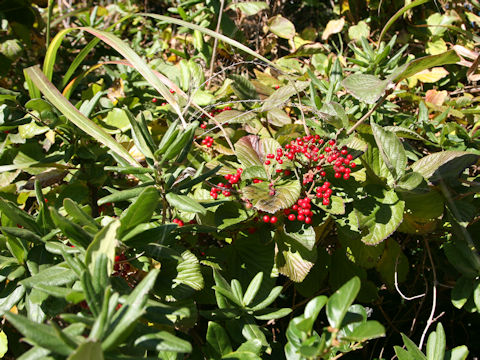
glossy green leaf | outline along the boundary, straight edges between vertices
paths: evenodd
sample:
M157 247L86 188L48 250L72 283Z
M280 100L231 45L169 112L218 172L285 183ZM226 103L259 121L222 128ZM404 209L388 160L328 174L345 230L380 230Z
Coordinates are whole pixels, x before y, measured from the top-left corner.
M184 195L179 195L171 192L166 194L166 198L169 204L176 209L187 212L194 213L199 213L205 215L207 210L194 199L188 196Z
M86 231L80 226L72 222L58 213L57 210L52 207L50 207L51 216L54 223L62 232L68 238L71 243L78 247L87 248L93 239L92 235Z
M50 350L55 353L65 356L69 355L75 350L68 346L58 337L56 332L51 326L40 324L30 320L23 316L14 314L10 312L8 312L4 315L9 323L13 325L16 329L26 337L30 343Z
M428 338L426 355L428 360L442 360L444 359L446 344L446 339L444 330L442 324L438 323L435 331L431 333Z
M426 356L423 354L413 341L409 339L406 335L402 333L401 335L405 345L408 351L410 356L415 360L427 360Z
M107 351L113 349L125 340L133 330L136 324L136 322L144 313L149 291L153 288L154 284L159 272L157 269L151 269L147 275L134 289L127 298L122 307L115 315L109 328L106 332L108 334L102 343L102 350Z
M148 334L141 336L135 340L135 346L141 349L157 351L159 352L170 351L180 353L189 353L192 351L192 347L190 343L166 331L162 331L152 334Z
M263 320L267 321L284 317L288 315L292 312L292 309L288 308L283 308L279 309L264 309L255 313L254 316L257 320Z
M475 281L471 277L461 276L456 282L454 287L451 293L451 302L456 308L460 309L464 306L468 299L473 293Z
M351 333L346 337L348 340L360 342L385 336L385 328L379 322L375 321L368 321L363 323L362 323L355 327Z
M260 289L261 283L262 285L263 276L263 272L259 272L251 281L248 286L244 294L243 298L243 302L245 306L248 306L253 300L257 294Z
M113 266L115 255L115 250L118 240L117 233L120 226L120 220L114 220L100 230L95 236L93 240L88 247L85 254L85 263L93 275L94 271L95 265L100 254L104 254L107 260L107 273L111 274L113 270Z
M462 345L462 346L455 347L455 348L451 350L446 352L444 360L466 360L469 353L468 349L466 346Z
M66 197L63 202L64 208L68 215L72 217L75 222L82 226L89 226L93 228L98 228L100 227L91 216L90 216L84 211L82 209L76 202Z
M32 276L21 281L21 284L27 287L33 287L40 284L58 286L67 284L76 280L76 276L73 270L64 266L60 264L58 265L52 266L44 269Z
M1 331L0 332L0 358L4 358L3 357L6 353L8 350L8 340L7 336L4 332L3 330Z
M206 340L209 347L214 353L216 356L220 357L231 352L232 352L232 347L227 333L222 326L215 322L209 322L206 335Z
M83 343L69 356L67 360L83 360L87 359L92 360L104 360L103 352L101 348L101 344L97 342L92 342L88 341Z
M135 201L129 206L127 210L123 212L120 218L122 232L124 233L132 229L136 226L142 223L147 222L150 220L157 206L159 198L159 193L155 187L148 187L143 190Z
M346 283L335 292L329 299L327 303L326 311L328 320L331 327L339 329L346 314L348 309L355 299L357 295L360 290L360 285L361 283L359 277L354 277Z

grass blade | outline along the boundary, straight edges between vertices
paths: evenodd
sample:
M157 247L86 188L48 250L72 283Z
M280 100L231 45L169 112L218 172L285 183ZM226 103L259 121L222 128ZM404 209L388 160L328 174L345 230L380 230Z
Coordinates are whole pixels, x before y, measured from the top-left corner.
M95 123L86 117L58 91L58 90L45 76L38 66L34 66L26 69L26 72L33 82L44 95L46 99L52 103L66 118L82 130L93 137L98 141L126 160L130 164L134 166L140 166L136 160L131 156L125 148L124 148L99 126Z

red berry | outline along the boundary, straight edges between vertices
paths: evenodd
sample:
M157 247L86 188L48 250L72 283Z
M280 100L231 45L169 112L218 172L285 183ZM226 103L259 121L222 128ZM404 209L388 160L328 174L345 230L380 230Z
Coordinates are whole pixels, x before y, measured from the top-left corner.
M335 145L335 140L331 139L333 140L331 140L327 143L330 143L328 144L332 146Z
M355 163L351 163L350 166L351 168L355 168L356 166L356 164Z
M207 129L205 128L207 127L205 123L203 123L199 126L203 129Z
M302 221L306 220L305 219L305 216L303 214L299 214L297 217L297 220Z
M343 176L344 179L347 180L349 179L350 175L351 174L345 173Z
M157 101L156 97L155 99L154 97L152 100L153 103L156 103Z
M176 92L172 89L168 90L171 92L169 93L173 93L172 94Z
M270 222L270 217L268 215L264 215L263 217L263 221L266 223Z
M334 178L340 178L342 176L340 172L336 172L334 176L336 177Z
M330 200L328 198L324 198L322 202L322 204L326 206L330 204Z
M265 163L265 165L270 165L271 161L270 163L270 160L266 160Z
M306 224L310 224L312 220L311 217L307 217L309 216L305 217L305 222Z
M275 224L277 221L278 220L276 216L272 216L270 219L270 223Z
M296 218L297 217L293 214L289 214L288 218L290 221L294 221Z

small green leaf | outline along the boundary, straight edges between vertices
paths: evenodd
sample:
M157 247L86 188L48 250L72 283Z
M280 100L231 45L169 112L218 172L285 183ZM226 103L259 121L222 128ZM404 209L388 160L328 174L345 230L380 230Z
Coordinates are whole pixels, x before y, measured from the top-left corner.
M426 354L428 360L443 360L445 354L446 342L445 333L442 324L439 322L437 325L436 330L429 335L427 343L427 349Z
M150 350L159 352L170 351L178 353L190 353L192 350L191 344L189 342L179 338L176 336L166 331L162 331L152 334L147 334L142 336L135 340L135 346L141 349Z
M360 289L360 279L355 276L334 293L328 300L326 309L327 317L331 327L339 329L346 314L348 309L355 299Z
M51 216L54 223L62 232L68 238L71 243L78 247L85 248L91 243L92 239L92 235L86 231L80 226L72 222L66 218L60 215L54 207L50 207Z
M294 24L285 18L279 15L278 15L268 20L268 26L271 32L280 37L286 39L292 39L296 33Z
M451 302L456 308L460 309L464 306L468 299L472 295L474 288L475 283L473 279L465 276L461 276L456 282L454 287L451 293Z
M259 1L245 1L247 2L236 3L230 4L230 8L235 10L238 9L247 16L250 16L255 15L261 11L269 8L269 6L267 2Z
M446 352L444 360L466 360L469 353L468 348L464 345L455 348L451 350Z
M5 331L0 331L0 358L4 358L3 357L6 353L8 350L8 340L7 335L3 332Z
M69 356L67 360L83 360L87 359L92 360L103 360L104 358L100 343L88 341L83 343Z
M107 261L107 274L111 274L113 270L113 266L115 255L115 250L118 241L117 236L117 231L120 226L120 220L114 220L102 229L95 235L94 239L88 247L85 254L85 262L92 274L94 273L95 265L100 254L105 254Z
M385 336L385 328L379 322L375 321L367 321L356 326L353 330L346 338L351 341L363 342L367 340L373 339Z
M179 195L171 192L166 194L166 198L169 204L176 209L182 211L193 213L199 213L205 215L207 210L194 199L188 196L184 195Z
M385 94L385 91L390 82L389 80L381 80L374 75L366 74L354 74L349 76L343 80L342 84L348 92L349 92L357 99L368 104L373 104Z
M402 338L410 356L415 360L427 360L426 356L425 356L412 340L409 339L405 334L401 333Z
M210 349L214 352L216 356L220 357L231 352L232 352L232 347L227 333L224 328L215 322L209 322L208 325L206 337L206 340Z
M385 131L378 125L372 122L371 126L373 134L381 155L385 163L391 172L394 179L397 180L401 178L405 174L405 170L407 165L407 156L402 143L394 133Z
M143 190L135 201L129 206L127 210L123 212L120 218L122 232L124 233L129 230L142 223L147 222L150 220L157 206L159 198L159 193L155 187L148 187Z
M243 302L245 306L248 306L252 302L259 290L262 283L263 277L263 272L259 272L251 281L247 288L243 297Z
M230 85L236 96L241 100L254 100L259 98L256 90L253 84L246 78L240 75L233 74L229 77L234 81Z
M278 319L286 316L292 312L292 309L288 308L282 308L280 309L264 309L255 313L254 316L257 320L264 320L268 321L269 320Z

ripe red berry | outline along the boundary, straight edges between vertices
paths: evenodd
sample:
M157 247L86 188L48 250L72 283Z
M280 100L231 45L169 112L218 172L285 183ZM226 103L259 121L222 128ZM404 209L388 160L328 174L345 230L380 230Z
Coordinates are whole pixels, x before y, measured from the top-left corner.
M271 161L270 163L270 160L266 160L265 163L265 165L270 165Z
M289 214L288 218L290 221L294 221L296 218L297 217L293 214Z
M157 98L153 98L152 101L154 103L158 102L157 101Z
M307 217L309 216L305 217L305 222L306 224L310 224L312 220L311 217Z
M326 206L330 204L330 200L328 198L324 198L322 202L322 204Z
M264 215L263 217L263 221L266 223L270 222L270 217L268 215Z
M270 219L270 223L275 224L277 221L278 220L276 216L272 216Z
M297 217L297 220L302 221L306 220L305 219L305 216L303 214L299 214Z
M203 123L199 126L203 129L207 129L205 128L207 127L205 123Z

